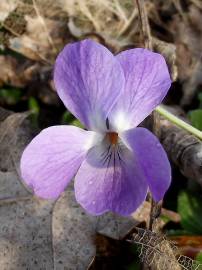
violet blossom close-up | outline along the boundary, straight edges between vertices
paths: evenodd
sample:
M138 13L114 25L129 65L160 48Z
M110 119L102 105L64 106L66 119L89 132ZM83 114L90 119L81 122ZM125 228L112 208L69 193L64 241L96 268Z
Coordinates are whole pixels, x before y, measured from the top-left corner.
M104 46L88 39L76 43L68 44L57 57L54 69L54 84L60 98L68 110L85 126L85 130L77 127L68 125L52 126L41 131L30 143L24 151L21 160L21 176L27 186L31 188L36 195L45 199L57 199L67 186L70 181L74 178L75 197L79 204L88 212L94 215L99 215L107 211L111 211L125 216L129 215L137 209L145 199L149 190L156 202L162 200L171 182L171 169L166 153L156 136L148 130L138 126L162 101L170 87L171 81L167 66L163 56L146 49L138 48L124 51L115 56Z

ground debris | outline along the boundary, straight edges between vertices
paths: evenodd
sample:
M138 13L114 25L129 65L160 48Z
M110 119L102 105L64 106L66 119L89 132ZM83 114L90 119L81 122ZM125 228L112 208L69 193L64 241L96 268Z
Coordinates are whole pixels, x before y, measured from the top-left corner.
M2 86L5 84L10 86L19 87L23 87L25 86L35 78L37 73L39 72L39 65L28 60L23 61L19 61L14 57L10 55L0 55L1 74L0 75L0 86Z
M90 263L96 254L96 242L95 242L97 233L101 234L116 240L122 239L134 226L142 221L142 217L144 216L144 222L148 217L148 213L149 213L147 205L143 205L139 211L133 215L136 218L128 217L121 217L112 213L107 213L97 217L87 214L78 204L75 200L74 192L70 186L66 192L62 195L56 203L53 212L53 226L52 224L53 236L54 264L57 270L61 270L66 268L70 270L76 269L81 270L85 269ZM145 212L145 215L142 213Z
M159 233L157 233L147 230L140 228L136 228L136 232L129 241L129 242L137 244L139 248L139 255L142 261L151 267L151 269L160 270L183 270L181 269L188 270L202 270L202 264L187 257L182 255L179 255L177 247L175 246L173 242L169 241L166 237Z
M47 7L46 2L42 1L42 5L40 1L16 1L16 5L11 10L7 10L7 17L6 14L2 20L3 28L8 32L1 32L1 43L6 47L23 55L29 59L50 64L53 64L53 62L60 49L64 46L66 39L68 30L65 25L65 19L61 20L62 12L56 8L55 1L48 1L51 2ZM49 12L55 10L55 17Z

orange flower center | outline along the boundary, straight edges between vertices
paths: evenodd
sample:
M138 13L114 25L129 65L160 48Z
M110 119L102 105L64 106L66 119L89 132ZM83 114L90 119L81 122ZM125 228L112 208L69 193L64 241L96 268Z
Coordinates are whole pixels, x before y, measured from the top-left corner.
M118 133L114 132L108 132L107 135L109 140L112 145L116 145L118 141Z

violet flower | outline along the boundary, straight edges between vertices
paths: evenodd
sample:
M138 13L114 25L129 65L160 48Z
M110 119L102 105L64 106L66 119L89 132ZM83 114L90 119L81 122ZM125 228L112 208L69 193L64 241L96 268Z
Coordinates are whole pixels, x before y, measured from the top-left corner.
M161 102L165 96L171 84L168 68L164 59L161 55L142 48L132 49L122 52L115 56L105 47L88 39L83 41L67 45L57 58L54 71L54 80L58 95L70 112L82 122L88 131L72 126L65 125L48 127L32 140L23 153L21 161L21 174L26 184L32 188L35 194L42 198L55 199L62 193L72 178L75 176L75 195L78 202L91 214L98 215L108 211L112 211L122 215L129 215L143 202L149 189L155 201L161 200L170 184L171 178L171 168L166 154L158 140L151 132L144 128L137 127Z

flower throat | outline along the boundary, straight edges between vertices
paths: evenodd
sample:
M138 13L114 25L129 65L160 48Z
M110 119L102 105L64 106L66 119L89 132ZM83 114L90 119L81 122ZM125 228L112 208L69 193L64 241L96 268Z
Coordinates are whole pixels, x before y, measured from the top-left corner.
M107 136L109 140L112 145L116 145L118 141L118 133L114 132L109 132L108 131Z

